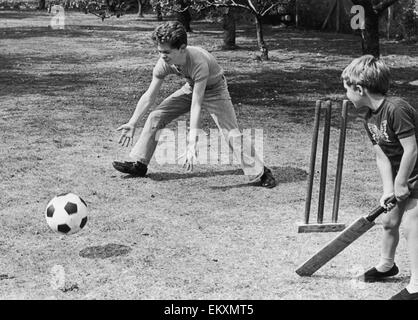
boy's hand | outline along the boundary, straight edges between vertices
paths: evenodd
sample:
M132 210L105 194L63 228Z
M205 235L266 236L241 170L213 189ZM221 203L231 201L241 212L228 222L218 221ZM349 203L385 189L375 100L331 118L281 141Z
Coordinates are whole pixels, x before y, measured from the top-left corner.
M122 131L122 133L121 135L118 143L124 146L128 147L129 145L133 145L133 139L135 132L135 126L129 123L127 123L123 125L116 129L118 131Z
M185 159L183 163L183 168L185 168L187 172L192 172L193 170L194 163L196 162L197 158L197 151L195 147L195 145L189 145L187 148L186 153L179 157L180 158L184 157Z
M395 206L395 204L394 203L390 203L386 204L386 201L394 195L394 193L385 193L387 194L383 194L380 200L380 205L388 211L392 210Z
M395 196L398 201L402 201L407 199L410 193L410 191L407 182L403 183L399 183L395 178L394 188L395 192L394 191Z

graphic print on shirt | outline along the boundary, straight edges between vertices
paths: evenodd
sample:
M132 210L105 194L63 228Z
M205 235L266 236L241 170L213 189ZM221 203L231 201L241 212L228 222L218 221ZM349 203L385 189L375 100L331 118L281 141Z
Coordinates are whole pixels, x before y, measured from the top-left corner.
M382 143L383 142L391 142L387 133L387 120L385 120L381 122L380 129L374 124L370 123L367 123L369 129L372 134L372 137L374 141L378 144Z

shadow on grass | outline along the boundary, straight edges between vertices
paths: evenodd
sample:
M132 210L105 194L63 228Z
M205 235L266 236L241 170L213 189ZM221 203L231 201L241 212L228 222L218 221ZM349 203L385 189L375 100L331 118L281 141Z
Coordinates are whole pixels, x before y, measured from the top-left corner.
M5 11L0 10L0 19L12 19L19 20L29 18L33 18L33 17L35 13L39 13L39 11L26 11L18 10L20 11L4 10Z
M340 102L344 99L344 93L340 79L340 71L331 69L322 69L319 65L317 69L310 68L306 69L302 68L296 71L273 70L269 70L265 72L255 72L230 75L232 79L228 83L229 90L234 103L239 103L255 107L264 114L265 119L276 119L283 122L283 116L295 123L311 123L313 119L316 99L324 100L328 99ZM340 125L339 112L333 111L331 126L335 127ZM350 115L348 117L356 117L357 115Z
M264 72L250 72L229 74L228 86L232 99L235 104L239 103L257 107L263 112L266 118L276 118L280 120L284 114L294 123L305 123L308 119L310 123L313 119L316 99L325 100L330 100L341 103L342 99L346 99L345 92L340 79L341 70L331 69L325 69L321 64L316 67L302 68L295 71L276 70L272 69ZM402 97L418 109L418 97L416 93L416 87L408 83L417 79L418 67L402 68L392 67L393 81L390 94ZM360 114L350 105L348 117L349 124ZM335 127L340 125L340 117L339 112L333 112L331 125Z
M47 21L44 26L38 27L31 26L29 27L5 28L0 28L0 38L6 40L12 39L13 40L19 39L34 38L49 37L53 38L58 37L70 38L81 37L88 37L92 36L91 33L85 32L89 30L76 27L77 28L68 27L62 30L50 28Z
M99 259L105 259L111 257L126 255L133 249L127 246L118 244L111 243L101 246L95 246L87 247L83 249L79 252L79 255L84 258Z
M66 25L65 29L53 29L48 24L46 21L45 26L39 27L32 27L4 28L0 28L0 39L17 39L49 37L53 38L57 37L68 38L86 37L88 38L98 36L93 32L119 32L134 33L151 32L154 28L150 27L148 28L131 26L127 27L105 25L101 26L93 25ZM112 37L112 34L106 34L106 37Z
M231 170L217 171L213 171L186 173L160 172L147 174L147 178L148 178L154 181L162 181L179 180L195 178L208 178L213 177L220 176L243 175L243 169L233 169ZM289 183L301 181L306 180L308 173L304 170L287 166L288 167L270 167L271 170L275 178L277 183ZM250 187L259 185L259 182L247 182L249 183L244 183L232 185L214 186L209 187L212 189L225 189L245 187ZM139 178L132 175L127 175L122 178L127 179Z
M7 71L0 74L0 85L4 85L4 90L0 90L0 96L14 95L16 97L28 94L39 94L41 93L53 95L61 95L60 91L67 93L79 90L96 83L96 80L92 78L91 74L85 73L53 73L43 76L38 76L36 75Z
M78 29L82 30L97 31L107 31L105 32L114 31L136 32L151 32L155 29L154 28L153 26L148 27L128 26L124 26L104 25L100 26L96 25L69 25L69 28L72 29L76 30Z
M334 55L352 57L356 57L362 55L361 44L361 36L359 32L347 33L337 33L328 31L314 30L304 30L293 27L280 28L264 25L264 39L269 51L277 50L301 53L329 55ZM257 44L255 27L251 23L244 25L237 25L236 34L237 39L236 43L238 51L243 50L253 51L259 53ZM418 45L392 41L388 41L382 38L380 38L382 56L391 55L397 55L414 57L418 55ZM194 29L196 35L214 36L217 40L222 38L223 32L219 24L210 24L207 22L194 22ZM222 51L220 48L214 51Z
M315 30L303 30L292 27L283 28L273 27L269 25L263 25L263 33L265 42L269 51L280 50L302 53L320 53L324 55L336 54L346 56L361 55L361 39L359 35L355 34L347 34L330 32ZM253 52L258 53L256 30L255 25L249 24L241 24L236 27L236 39L237 51L244 50L255 51ZM194 35L212 36L217 39L222 39L223 35L223 31L219 24L210 24L206 22L195 22L192 28L195 30ZM220 48L214 51L222 51Z
M373 284L373 282L369 282L365 282L361 280L361 277L357 278L351 275L342 276L330 275L317 275L315 274L307 278L305 276L305 279L319 280L319 279L330 280L355 280L361 283L368 284ZM396 276L396 277L379 280L378 283L400 283L405 282L409 280L409 276Z
M196 178L207 178L216 176L237 175L242 175L243 171L240 169L232 169L234 170L218 171L197 172L187 173L162 172L150 173L146 177L152 180L157 181L165 181L176 180ZM123 178L127 179L138 178L132 175L128 175L123 177Z
M228 80L228 87L230 92L233 97L239 97L239 102L244 102L258 100L261 96L267 105L269 100L281 95L298 94L304 94L337 95L345 95L345 91L342 84L341 75L342 70L325 68L320 64L316 66L305 66L301 65L299 69L290 71L265 68L264 72L254 72L234 73L226 74ZM393 83L392 88L401 89L407 92L415 93L417 87L407 83L418 79L418 67L400 68L392 67L391 72L393 76Z
M288 167L270 167L277 184L290 183L294 182L303 181L307 179L308 173L304 170L298 168ZM253 182L230 185L214 186L210 186L210 189L215 190L220 190L224 191L230 189L240 188L247 187L261 186L261 184L258 180L258 182Z

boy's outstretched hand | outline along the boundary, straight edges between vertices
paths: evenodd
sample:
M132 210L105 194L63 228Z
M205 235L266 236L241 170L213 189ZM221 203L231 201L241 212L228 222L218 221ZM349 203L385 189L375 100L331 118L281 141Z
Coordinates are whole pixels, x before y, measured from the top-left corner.
M135 132L135 126L129 123L127 123L123 125L116 129L118 131L122 131L122 133L118 142L120 145L128 147L129 145L133 145L133 139Z
M194 163L196 162L197 158L197 151L195 147L196 146L190 145L187 148L186 153L179 157L179 159L184 157L183 168L185 168L187 172L192 172L193 170Z

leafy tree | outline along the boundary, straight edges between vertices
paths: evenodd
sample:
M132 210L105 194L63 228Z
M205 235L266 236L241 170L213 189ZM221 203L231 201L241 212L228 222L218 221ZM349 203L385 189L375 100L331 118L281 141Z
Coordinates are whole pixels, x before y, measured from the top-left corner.
M210 0L212 6L219 7L239 8L243 9L252 14L254 18L255 22L257 41L261 53L260 60L268 60L268 49L264 39L263 27L262 22L262 18L275 9L288 5L292 0ZM208 0L203 1L208 2Z
M163 19L163 15L160 3L155 3L157 4L153 5L154 11L155 11L157 15L157 19L158 21L162 21Z
M405 41L417 40L418 30L418 1L412 0L399 0L399 7L400 19L399 27L400 31L397 35L397 40L407 40Z
M126 13L127 8L125 2L121 0L104 0L104 2L98 1L92 1L89 0L85 1L80 1L79 8L87 14L90 13L95 15L99 17L104 21L104 19L109 18L113 16L119 17Z
M268 49L264 39L262 23L262 18L277 7L286 5L292 0L189 0L189 7L197 11L201 11L210 7L221 8L236 8L245 10L253 15L255 23L257 38L257 42L261 52L261 60L268 60ZM173 11L177 11L181 10L179 0L151 0L155 3L159 3L164 10Z
M194 6L193 0L151 0L151 5L153 6L154 10L157 14L158 20L162 20L162 14L164 13L168 14L175 13L177 20L183 24L187 32L192 32L190 25L192 18L190 11Z

